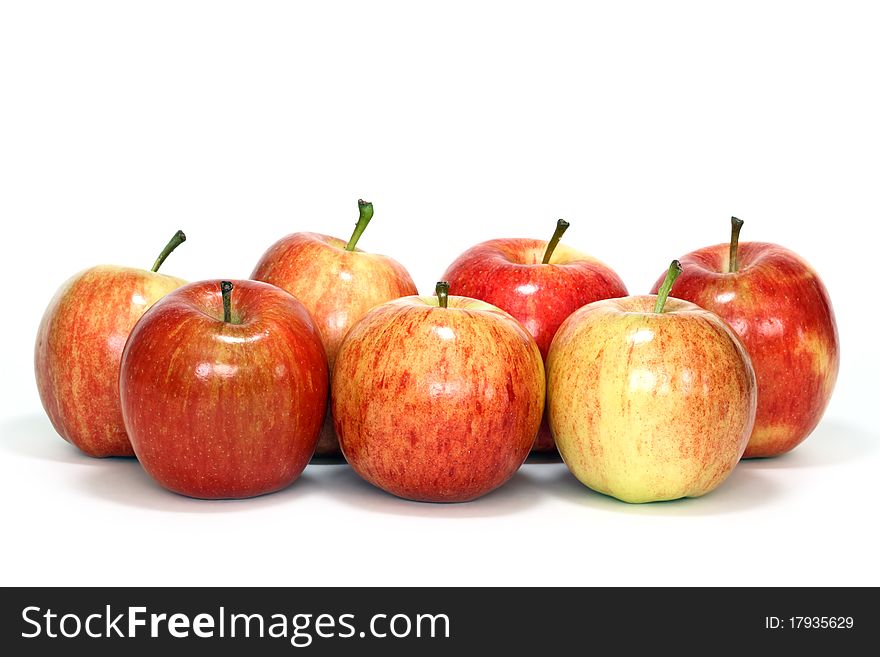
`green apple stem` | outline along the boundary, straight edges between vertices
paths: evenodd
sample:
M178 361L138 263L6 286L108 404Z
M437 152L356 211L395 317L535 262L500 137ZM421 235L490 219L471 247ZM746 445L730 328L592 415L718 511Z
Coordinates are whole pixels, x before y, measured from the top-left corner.
M658 291L658 293L654 308L654 313L662 313L673 284L682 271L682 266L678 260L673 260L670 265L664 280Z
M438 306L441 308L447 308L448 302L449 283L445 281L436 282L435 291L438 298Z
M232 321L231 312L231 293L234 285L228 281L221 281L220 286L223 300L224 318L224 323L229 323Z
M346 251L354 251L357 243L373 216L373 206L371 202L366 202L360 199L358 201L359 217L354 230L345 248Z
M559 219L555 230L551 239L548 243L542 259L542 264L548 264L552 255L552 254L564 233L570 225L565 219Z
M735 273L738 269L738 249L739 235L744 222L736 217L731 217L731 235L729 257L729 273Z
M165 260L176 248L186 240L186 236L182 230L178 230L161 252L155 262L151 270L153 272L157 272Z

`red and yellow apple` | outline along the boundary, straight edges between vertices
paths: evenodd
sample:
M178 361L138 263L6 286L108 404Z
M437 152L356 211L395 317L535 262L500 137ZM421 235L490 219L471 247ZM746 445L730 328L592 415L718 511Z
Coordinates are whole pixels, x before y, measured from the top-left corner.
M547 362L548 417L560 454L572 473L589 488L627 502L640 503L704 495L722 483L737 465L749 439L755 416L756 398L755 374L746 351L731 329L717 316L689 302L666 297L679 265L674 262L659 296L636 296L594 302L574 312L560 327L552 343Z
M321 335L331 370L343 338L350 328L369 310L377 305L396 298L417 294L416 286L406 269L396 261L386 256L362 252L356 245L373 215L373 204L358 200L359 218L349 242L322 234L307 232L294 233L281 239L267 250L254 269L251 278L273 284L287 291L303 303L312 316ZM339 455L339 446L328 410L316 453L323 456Z
M41 402L59 436L92 457L132 456L134 452L125 431L120 406L118 384L119 366L124 345L133 327L147 309L168 293L187 283L181 279L157 273L165 258L186 239L183 231L178 231L159 256L151 271L127 267L100 265L80 272L63 284L47 307L39 327L35 347L35 375Z
M758 381L758 404L755 425L744 457L766 457L778 455L793 449L811 433L821 419L834 389L839 367L839 338L833 309L826 288L813 268L792 251L774 244L757 242L738 242L741 220L732 217L732 242L696 250L680 258L685 271L672 288L672 295L693 302L719 315L736 333L750 354Z
M504 310L519 320L535 339L545 360L551 343L561 323L575 310L595 300L627 296L627 289L615 271L596 259L558 242L569 224L561 218L550 242L533 239L496 239L481 243L465 251L447 269L442 278L450 282L450 293L483 300ZM545 417L533 447L534 452L551 452L556 450Z
M354 470L369 482L390 493L411 500L437 502L461 502L478 498L506 482L524 462L538 429L544 405L545 379L540 351L533 339L512 316L482 301L447 294L448 286L440 283L437 297L408 297L382 304L366 314L349 332L339 350L332 378L331 404L342 451Z
M139 461L150 476L171 491L198 498L240 498L264 494L286 487L300 475L314 452L327 401L328 369L319 333L304 305L280 288L254 281L205 281L187 285L170 294L150 309L136 325L124 349L119 378L124 423Z

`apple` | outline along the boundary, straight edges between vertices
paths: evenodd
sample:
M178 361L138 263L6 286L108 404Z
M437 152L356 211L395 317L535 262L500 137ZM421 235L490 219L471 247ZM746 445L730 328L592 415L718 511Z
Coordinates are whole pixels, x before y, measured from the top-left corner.
M287 291L303 303L311 314L320 332L331 370L343 338L350 328L369 310L377 305L396 298L417 294L416 286L406 269L396 261L386 256L364 252L355 247L373 215L373 204L358 200L359 218L349 242L322 234L305 232L291 234L278 241L265 252L254 269L251 278L273 284ZM328 409L316 454L322 456L336 456L341 454Z
M187 283L181 279L157 273L167 256L187 238L179 230L163 250L150 271L128 267L101 265L80 272L64 283L46 308L39 327L35 347L35 375L41 401L54 427L61 437L93 457L132 456L134 452L125 431L119 402L118 381L119 366L124 345L133 327L147 309L166 294Z
M164 488L196 498L241 498L264 494L286 487L300 475L314 452L327 401L328 369L320 335L307 310L295 298L277 287L254 281L204 281L187 285L166 296L145 314L133 330L123 353L119 381L123 418L135 452L146 472Z
M754 424L757 394L755 374L747 352L731 329L717 316L689 302L666 297L681 265L674 260L658 295L596 301L574 312L560 327L552 343L547 361L548 419L563 460L575 476L589 488L627 502L638 503L704 495L722 483L739 462Z
M757 242L738 242L742 221L733 217L731 243L703 248L681 257L685 273L673 284L672 295L695 303L721 316L736 333L750 354L757 378L759 391L756 422L744 457L771 457L787 452L807 438L820 421L834 389L839 369L839 339L834 313L827 290L813 268L792 251L774 244Z
M483 301L448 294L448 283L440 282L435 297L407 297L377 306L351 329L341 345L333 371L331 401L335 426L343 453L355 472L374 485L401 498L432 502L461 502L476 499L506 482L523 463L535 438L543 410L545 385L541 354L534 340L512 316Z
M533 239L494 239L479 244L462 253L448 268L442 277L450 283L450 293L483 300L504 310L519 320L535 339L545 361L552 340L560 324L575 310L595 300L626 296L627 290L623 282L615 272L597 259L558 243L569 224L561 218L550 242ZM554 441L544 417L532 450L538 453L555 452Z

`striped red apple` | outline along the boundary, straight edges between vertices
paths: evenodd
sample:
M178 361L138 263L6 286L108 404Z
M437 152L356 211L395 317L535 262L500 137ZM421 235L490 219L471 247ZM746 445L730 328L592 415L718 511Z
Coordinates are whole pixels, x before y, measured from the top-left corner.
M436 502L459 502L472 500L490 492L508 480L526 459L540 422L544 404L545 384L541 354L534 340L512 316L483 301L448 295L448 283L440 282L435 297L407 297L377 306L352 328L341 345L333 372L331 402L342 451L354 470L372 484L392 494L412 500Z
M693 302L721 316L740 338L751 356L758 382L757 417L744 457L769 457L787 452L805 440L820 421L834 389L839 369L839 340L835 317L828 293L818 274L804 259L780 245L760 242L739 242L740 220L732 217L732 235L730 243L703 248L681 257L684 271L672 288L672 295Z
M93 457L130 456L134 453L125 429L120 406L118 384L119 367L124 345L137 321L159 299L187 282L178 278L158 273L159 268L170 253L187 238L179 230L162 251L150 270L110 265L100 265L78 273L62 285L46 309L39 327L35 347L35 375L41 401L53 425L60 436Z
M373 216L373 203L358 200L359 217L352 235L348 241L313 232L301 232L288 235L271 246L260 259L250 278L273 284L289 292L304 304L312 316L321 335L330 367L334 364L342 339L348 331L368 310L381 303L404 296L417 294L416 286L406 269L396 261L386 256L363 252L356 245ZM339 446L328 410L316 453L322 456L339 455Z
M160 485L172 491L197 498L240 498L268 493L287 486L299 476L313 454L325 411L328 383L327 363L319 334L304 306L280 288L254 281L204 281L181 287L157 303L137 323L126 345L119 374L119 387L125 425L140 464Z

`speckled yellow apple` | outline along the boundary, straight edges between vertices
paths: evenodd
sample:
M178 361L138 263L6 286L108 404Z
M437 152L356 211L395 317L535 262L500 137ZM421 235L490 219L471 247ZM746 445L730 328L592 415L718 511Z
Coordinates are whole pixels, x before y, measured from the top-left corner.
M628 502L638 503L700 496L716 488L732 472L745 450L755 418L756 400L755 375L748 354L736 336L719 317L689 302L667 297L672 282L680 268L676 260L670 268L666 283L659 294L597 301L577 310L562 324L551 345L547 363L549 424L564 462L582 483L594 490Z

